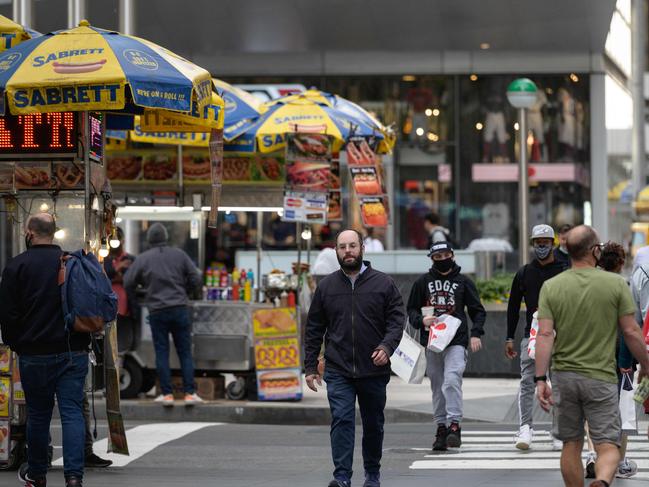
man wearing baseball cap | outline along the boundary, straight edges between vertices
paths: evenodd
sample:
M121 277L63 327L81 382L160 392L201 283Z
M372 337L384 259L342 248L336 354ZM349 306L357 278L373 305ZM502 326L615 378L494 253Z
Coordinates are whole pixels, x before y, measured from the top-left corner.
M473 353L479 351L482 346L481 340L486 314L475 285L472 280L460 273L461 269L454 260L453 248L449 242L438 242L431 245L428 255L432 260L432 266L428 272L417 279L412 287L407 306L408 317L413 327L423 330L420 337L422 345L427 346L430 326L436 322L439 315L446 314L459 318L461 324L448 346L441 353L426 349L427 368L426 372L431 382L434 419L437 424L437 431L433 446L434 451L444 451L449 447L458 448L461 444L461 429L460 425L463 415L462 388L462 379L466 364L468 346ZM434 307L434 315L423 316L422 307ZM473 323L469 331L467 312Z
M514 437L515 447L521 450L526 450L530 448L534 436L533 427L533 406L535 387L534 381L535 363L527 351L533 314L537 310L540 291L542 286L545 281L557 275L570 266L565 263L557 260L553 252L555 234L552 227L545 224L533 226L531 237L535 257L533 261L521 267L516 274L512 283L507 313L507 334L505 344L505 354L507 358L512 359L518 355L514 348L514 341L519 319L522 299L526 304L526 323L524 337L520 344L520 352L521 380L518 398L520 421L519 433ZM561 449L561 443L557 440L553 440L553 449ZM520 250L527 251L527 247Z

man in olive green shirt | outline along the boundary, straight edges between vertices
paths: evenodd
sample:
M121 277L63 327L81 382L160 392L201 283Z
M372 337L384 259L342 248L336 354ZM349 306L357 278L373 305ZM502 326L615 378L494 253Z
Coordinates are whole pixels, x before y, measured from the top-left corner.
M613 480L620 459L619 451L621 428L619 413L615 353L618 326L622 332L631 352L641 365L640 380L649 369L649 358L640 329L634 318L635 306L627 285L622 277L596 268L602 246L596 233L591 227L582 225L570 231L567 238L567 248L572 261L572 268L545 282L541 290L539 302L539 331L536 347L536 372L537 396L543 408L548 411L553 404L553 435L564 442L561 459L561 470L566 487L582 487L584 475L581 459L584 433L584 421L588 422L590 434L597 452L596 479L590 487L608 487ZM552 389L547 382L546 374L552 358Z

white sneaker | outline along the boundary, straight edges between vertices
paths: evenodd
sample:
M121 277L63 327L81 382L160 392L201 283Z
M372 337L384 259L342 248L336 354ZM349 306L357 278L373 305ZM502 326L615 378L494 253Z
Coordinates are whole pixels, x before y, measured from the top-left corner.
M528 425L522 425L519 429L518 433L514 438L515 447L520 450L528 450L532 443L534 432L532 428Z
M552 450L555 451L561 451L563 447L563 442L560 440L551 435L552 445Z
M636 474L637 474L638 468L637 463L625 457L619 465L615 476L618 478L629 478Z
M170 407L174 406L174 398L172 394L163 395L161 394L154 399L154 402L161 403L162 403L162 405L166 407Z
M195 393L191 394L185 394L184 401L186 406L187 405L193 405L197 404L204 403L204 400L199 396Z

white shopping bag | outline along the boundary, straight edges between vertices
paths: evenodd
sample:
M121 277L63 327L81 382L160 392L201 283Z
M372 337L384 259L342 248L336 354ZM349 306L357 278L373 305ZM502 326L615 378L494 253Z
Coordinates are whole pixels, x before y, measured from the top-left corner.
M420 384L423 380L426 370L426 366L425 349L416 338L413 338L409 333L410 326L407 326L403 333L402 339L390 359L391 363L391 368L394 373L407 383L412 384Z
M431 326L429 332L429 338L427 348L432 351L439 353L443 351L453 339L458 329L461 324L461 320L450 315L443 314L438 317L435 325Z
M531 325L529 341L528 342L527 351L529 356L533 361L535 358L536 341L537 337L539 328L538 319L538 311L533 312L533 317Z
M625 372L622 376L619 405L622 427L622 431L628 433L637 434L637 430L636 407L633 398L634 393L632 380L630 375Z

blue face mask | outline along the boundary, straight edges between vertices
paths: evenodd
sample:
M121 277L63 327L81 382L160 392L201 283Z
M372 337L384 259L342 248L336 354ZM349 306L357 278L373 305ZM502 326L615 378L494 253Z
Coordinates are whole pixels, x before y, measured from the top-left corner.
M552 245L538 245L534 247L534 249L535 255L538 260L545 260L549 255L552 249Z

